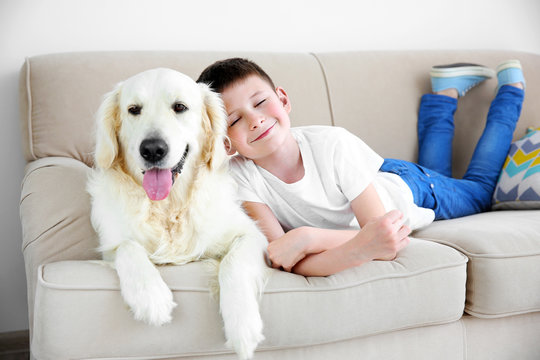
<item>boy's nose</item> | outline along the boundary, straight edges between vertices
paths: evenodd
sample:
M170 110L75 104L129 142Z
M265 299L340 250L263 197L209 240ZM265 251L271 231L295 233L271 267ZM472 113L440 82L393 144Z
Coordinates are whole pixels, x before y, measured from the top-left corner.
M250 128L251 130L255 129L259 127L259 125L263 123L265 119L261 114L253 113L250 117Z

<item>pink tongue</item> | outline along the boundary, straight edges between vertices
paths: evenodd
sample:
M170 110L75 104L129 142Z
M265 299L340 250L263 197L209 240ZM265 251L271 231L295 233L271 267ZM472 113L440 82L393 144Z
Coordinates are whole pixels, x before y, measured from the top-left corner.
M155 168L145 172L143 180L143 186L148 196L152 200L161 200L165 199L168 195L171 189L172 185L172 173L170 169L159 169Z

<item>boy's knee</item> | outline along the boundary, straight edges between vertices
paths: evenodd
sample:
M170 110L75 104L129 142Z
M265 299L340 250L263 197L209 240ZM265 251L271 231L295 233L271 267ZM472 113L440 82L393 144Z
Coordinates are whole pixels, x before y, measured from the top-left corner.
M487 189L489 190L484 190L480 195L479 193L478 202L478 203L480 207L480 211L483 212L491 210L493 189Z

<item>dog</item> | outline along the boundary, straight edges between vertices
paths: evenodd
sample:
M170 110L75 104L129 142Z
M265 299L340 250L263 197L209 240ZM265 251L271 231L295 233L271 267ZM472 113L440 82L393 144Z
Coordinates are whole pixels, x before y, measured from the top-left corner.
M226 120L222 100L207 85L195 83L190 77L170 69L159 68L142 72L120 83L106 95L97 113L94 164L87 188L92 200L91 220L100 240L99 250L105 260L115 268L119 278L121 294L136 319L157 326L170 322L175 304L172 293L164 281L155 265L170 264L178 265L200 260L212 260L217 263L216 282L219 286L219 302L227 345L233 348L241 359L251 358L258 343L264 339L258 301L267 275L264 257L267 241L264 235L244 211L235 196L236 186L228 171L228 158L224 145L226 137Z

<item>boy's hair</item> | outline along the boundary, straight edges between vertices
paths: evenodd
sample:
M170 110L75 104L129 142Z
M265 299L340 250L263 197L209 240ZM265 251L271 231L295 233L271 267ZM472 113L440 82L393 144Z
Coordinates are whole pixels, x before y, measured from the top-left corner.
M254 62L244 58L228 58L230 59L221 60L216 62L204 69L197 80L198 83L206 83L216 92L220 93L228 87L237 82L243 80L252 75L257 76L269 83L273 90L276 88L272 80L264 70Z

